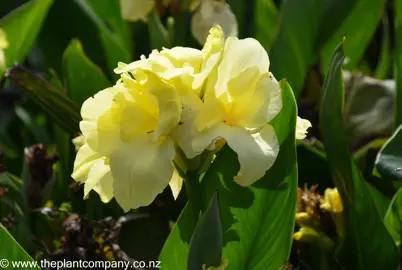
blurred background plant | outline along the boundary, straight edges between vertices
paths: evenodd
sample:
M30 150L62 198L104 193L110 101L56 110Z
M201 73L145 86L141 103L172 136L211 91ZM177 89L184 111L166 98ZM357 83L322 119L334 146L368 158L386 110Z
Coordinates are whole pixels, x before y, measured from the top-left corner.
M401 263L400 252L402 217L401 181L402 175L402 76L402 1L398 0L198 0L105 0L101 1L87 0L2 0L0 5L0 220L4 227L0 228L0 257L26 258L29 254L33 259L140 260L162 260L162 269L181 269L189 250L185 228L196 226L179 224L173 228L186 203L186 194L182 192L175 202L169 187L150 205L124 215L114 200L104 205L96 193L91 192L88 199L83 200L83 188L70 178L76 149L70 141L79 134L80 106L83 101L97 92L114 84L118 77L112 72L119 62L131 62L161 47L186 46L201 49L210 28L219 23L227 36L255 37L270 55L270 69L278 80L286 78L291 86L298 105L298 115L312 122L307 138L297 144L297 159L288 161L298 168L298 177L293 175L284 186L270 187L269 192L259 194L259 186L250 189L255 197L253 203L247 204L249 193L230 188L243 201L235 202L222 195L221 207L230 207L233 217L222 211L223 253L228 259L227 269L392 269ZM251 247L239 248L230 244L238 235L251 242L257 238L271 245L267 250L253 251ZM260 222L256 236L235 226L244 217L243 208L247 208L249 222ZM213 163L211 170L219 171L226 166ZM250 255L236 259L229 257L243 252ZM343 48L333 52L344 36ZM237 236L230 235L232 224L237 232ZM301 188L296 196L296 180ZM228 154L223 150L222 159Z

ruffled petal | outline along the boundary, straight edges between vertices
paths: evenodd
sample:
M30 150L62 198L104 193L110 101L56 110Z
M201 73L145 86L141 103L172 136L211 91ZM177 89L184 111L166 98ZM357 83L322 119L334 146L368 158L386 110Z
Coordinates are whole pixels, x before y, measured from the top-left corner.
M296 125L296 139L298 140L302 140L306 138L307 134L307 132L308 128L312 127L311 122L306 119L300 118L298 115Z
M74 163L74 167L73 172L71 176L75 181L80 182L85 182L87 179L89 172L93 165L99 161L103 161L105 158L98 153L92 150L88 145L89 144L84 144L84 145L80 147L77 153Z
M97 93L95 96L88 99L83 103L81 110L81 115L83 119L80 123L80 129L90 147L103 155L107 155L115 149L119 140L119 129L118 122L115 118L111 110L115 96L123 90L116 87L111 87Z
M233 126L228 126L223 124L219 124L211 128L200 133L193 138L193 145L194 151L200 153L221 138L224 138L231 149L237 153L240 165L240 169L237 175L234 179L237 183L243 186L247 186L252 184L264 176L267 170L271 168L275 161L279 151L279 146L275 132L272 126L267 124L257 133L250 133L244 128Z
M169 138L162 141L154 142L151 135L143 135L133 139L125 144L110 156L110 166L114 181L113 191L116 200L125 212L134 209L151 204L157 195L162 192L172 178L174 168L172 164L175 154L174 144Z
M100 197L102 202L107 203L112 200L113 196L113 178L110 169L109 165L105 163L107 161L104 159L97 161L91 168L88 175L88 178L85 183L84 188L84 198L88 198L90 190L93 190L98 193Z

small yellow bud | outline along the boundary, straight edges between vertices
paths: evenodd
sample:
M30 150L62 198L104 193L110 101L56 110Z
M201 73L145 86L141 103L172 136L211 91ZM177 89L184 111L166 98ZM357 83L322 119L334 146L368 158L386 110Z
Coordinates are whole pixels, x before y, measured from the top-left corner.
M332 189L328 187L325 191L324 195L324 199L321 203L321 209L331 212L336 213L342 213L343 211L343 207L342 203L341 198L337 189L337 188Z

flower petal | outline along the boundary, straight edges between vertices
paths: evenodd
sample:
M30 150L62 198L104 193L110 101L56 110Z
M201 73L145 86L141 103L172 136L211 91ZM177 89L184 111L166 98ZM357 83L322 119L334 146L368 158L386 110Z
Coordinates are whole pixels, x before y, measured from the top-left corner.
M257 133L250 133L244 128L233 126L229 126L222 124L218 124L212 128L196 135L193 139L193 145L194 151L200 153L220 138L224 138L231 149L237 153L240 165L240 169L237 175L234 179L237 183L243 186L247 186L252 184L264 176L267 170L273 166L279 151L279 145L273 127L267 124Z
M243 108L239 115L241 115L241 120L239 124L248 128L257 128L269 122L275 118L277 114L281 111L282 107L282 101L281 90L278 83L276 81L270 73L266 73L261 76L259 81L253 94L242 98L239 98L238 102L244 104Z
M307 134L307 129L311 127L313 127L312 126L309 120L301 118L298 115L296 125L296 139L298 140L302 140L306 138Z
M255 67L257 67L261 74L268 72L269 66L269 60L267 52L257 40L250 38L240 40L234 37L231 37L226 40L223 57L218 68L218 76L215 88L216 96L220 96L224 92L228 92L228 84L231 79L243 74L248 69Z
M155 74L149 71L145 71L147 79L143 83L144 88L151 94L155 96L158 102L159 112L159 120L155 128L154 133L154 139L157 140L162 136L166 136L179 122L181 118L182 108L176 89L169 84L163 81Z
M107 203L112 200L113 196L113 178L110 170L110 166L105 163L105 159L97 161L92 167L89 172L88 177L85 183L84 188L84 198L88 198L90 190L93 190L98 193L100 197L102 202Z
M90 170L93 165L99 161L103 161L105 158L98 153L92 150L88 145L89 144L84 144L84 145L80 147L76 156L74 164L74 168L73 172L71 176L75 181L80 182L85 182L87 179Z
M114 196L119 204L125 212L142 206L146 206L152 203L156 196L163 191L168 184L172 177L174 168L172 164L175 154L174 144L170 139L166 139L161 142L154 142L151 135L143 135L133 139L129 142L124 144L110 156L110 166L114 181Z
M87 143L92 149L104 155L106 155L116 148L120 131L115 119L111 113L111 110L115 96L123 90L116 87L111 87L98 92L95 96L87 99L83 104L81 110L81 115L83 119L80 123L80 128L82 133L85 137Z
M182 177L180 175L176 169L175 169L172 177L169 183L169 185L171 189L174 199L176 200L178 197L182 188L183 183L184 181Z

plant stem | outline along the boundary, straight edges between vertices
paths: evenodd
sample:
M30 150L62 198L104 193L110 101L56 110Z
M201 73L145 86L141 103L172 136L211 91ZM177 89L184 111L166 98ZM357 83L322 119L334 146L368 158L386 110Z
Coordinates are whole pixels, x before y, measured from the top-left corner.
M188 199L188 203L192 209L192 211L196 216L198 220L198 216L201 209L201 189L199 179L199 175L197 171L195 170L188 170L186 174L185 183L187 194Z

